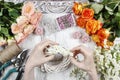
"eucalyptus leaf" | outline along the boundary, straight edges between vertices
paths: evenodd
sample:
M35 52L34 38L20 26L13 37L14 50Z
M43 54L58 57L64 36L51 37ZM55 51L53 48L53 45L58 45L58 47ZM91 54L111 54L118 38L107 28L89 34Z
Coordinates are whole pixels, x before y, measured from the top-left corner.
M101 4L95 3L91 5L91 8L94 9L95 13L96 14L97 14L102 10L104 6Z

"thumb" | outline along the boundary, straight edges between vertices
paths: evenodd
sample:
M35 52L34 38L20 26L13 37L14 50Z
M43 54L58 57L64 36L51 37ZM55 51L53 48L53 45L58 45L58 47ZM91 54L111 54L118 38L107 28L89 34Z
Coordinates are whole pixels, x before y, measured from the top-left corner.
M72 63L78 67L82 69L83 69L84 64L82 63L84 62L78 62L75 58L71 57L70 56L71 62Z
M56 55L51 55L47 57L46 57L45 61L46 59L46 62L51 60L55 58L53 57Z

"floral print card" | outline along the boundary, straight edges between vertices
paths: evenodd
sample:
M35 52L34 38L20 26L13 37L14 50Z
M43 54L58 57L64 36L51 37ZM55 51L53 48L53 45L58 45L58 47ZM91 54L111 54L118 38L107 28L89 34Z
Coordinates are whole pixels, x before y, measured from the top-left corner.
M61 16L56 19L57 21L58 26L59 30L62 30L70 27L75 26L75 22L74 18L72 14L69 14Z

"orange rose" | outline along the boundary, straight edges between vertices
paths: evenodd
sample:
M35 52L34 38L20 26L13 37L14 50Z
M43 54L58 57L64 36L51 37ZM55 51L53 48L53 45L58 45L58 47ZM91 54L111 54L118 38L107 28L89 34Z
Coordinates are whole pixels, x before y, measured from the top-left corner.
M77 21L77 25L83 28L84 28L87 22L87 19L85 19L81 17L79 17L78 19L77 17L76 23Z
M113 46L114 43L110 41L107 41L107 45L109 46Z
M92 19L93 20L89 20L86 24L86 30L88 34L94 34L95 33L102 27L100 22L96 20Z
M92 40L95 42L100 42L98 35L92 35Z
M104 41L100 41L102 42L98 42L96 43L98 47L99 46L104 47L105 43L104 45Z
M82 12L82 16L81 14L82 18L92 19L94 15L94 10L93 9L85 8L84 8Z
M22 8L22 15L29 17L33 14L35 10L34 5L32 2L27 2L29 3L25 3Z
M73 11L76 15L80 15L82 11L82 4L75 2L74 1L74 5L72 9L73 9Z
M19 24L13 23L11 26L11 30L13 34L16 34L22 32L21 26L20 28L18 25Z
M108 38L110 34L109 31L103 28L99 29L101 30L98 30L97 34L100 40L102 40L102 41Z

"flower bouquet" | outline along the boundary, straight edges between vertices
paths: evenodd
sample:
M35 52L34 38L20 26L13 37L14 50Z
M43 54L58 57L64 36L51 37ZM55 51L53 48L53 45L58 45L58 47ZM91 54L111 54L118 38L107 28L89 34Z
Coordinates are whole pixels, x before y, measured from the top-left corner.
M9 44L10 41L13 41L19 43L30 34L35 30L35 33L39 34L37 33L43 34L41 33L40 33L42 29L37 27L39 24L40 18L41 20L41 15L42 15L40 11L36 11L34 4L32 2L28 2L23 5L23 3L15 4L12 2L6 2L3 0L1 1L0 2L0 11L1 9L0 16L0 46L7 44ZM38 28L37 29L37 30L34 29Z
M112 42L114 41L116 37L120 37L119 33L120 33L119 25L120 19L120 1L118 0L113 0L115 1L111 0L109 1L107 0L102 1L104 2L98 3L93 3L87 4L79 3L75 2L73 7L73 11L76 16L76 22L78 26L85 29L87 33L91 36L94 42L99 46L100 46L104 47L105 45L112 46L113 44Z
M36 11L35 8L34 4L32 2L28 2L24 4L22 8L22 12L21 10L22 14L16 19L16 24L15 21L13 24L12 22L11 29L12 33L15 34L15 38L17 42L18 43L19 43L30 34L38 27L41 17L42 13L40 11Z
M116 45L110 47L110 49L104 49L100 47L97 47L95 51L95 59L97 70L101 75L100 78L102 80L120 80L120 44L116 44Z
M79 3L75 2L73 7L73 11L75 15L77 24L80 28L84 28L89 35L92 39L97 45L97 47L95 49L95 61L98 73L100 73L100 80L120 80L120 44L113 44L113 40L114 42L115 38L120 37L120 27L119 29L120 23L120 1L118 0L103 0L103 2L99 3L93 3L87 4ZM86 77L87 73L83 71L76 68L72 71L72 75L75 76L81 76L82 78L77 77L77 80L83 79L85 80L85 75Z
M10 27L13 22L15 22L15 21L18 16L20 16L21 12L21 8L23 4L24 3L13 4L15 3L9 2L5 2L4 0L0 0L0 46L7 44L8 41L9 43L10 39L13 39L13 35L14 36L12 32L11 33L11 28Z

